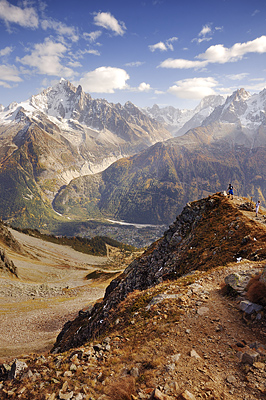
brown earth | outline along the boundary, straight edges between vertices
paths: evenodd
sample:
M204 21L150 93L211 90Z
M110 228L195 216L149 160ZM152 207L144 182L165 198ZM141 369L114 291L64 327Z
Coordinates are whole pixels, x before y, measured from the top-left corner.
M266 346L265 311L261 312L261 320L245 315L239 308L239 304L243 297L225 297L221 290L225 276L233 272L246 271L259 272L265 265L265 261L256 261L242 260L207 271L198 271L175 281L163 283L142 292L136 291L129 294L116 310L116 321L109 331L109 349L102 351L93 349L90 343L59 355L50 355L23 357L31 370L39 374L36 378L4 382L0 388L3 399L11 397L42 399L75 398L79 399L120 400L162 399L167 400L181 399L244 400L257 400L266 398L266 373L265 356L252 365L240 362L237 354L243 347L256 343ZM241 211L259 233L266 232L264 209L257 218L255 212ZM67 270L58 268L62 272L55 277L54 284L67 283ZM52 309L56 313L48 319L50 324L60 316L61 307ZM48 298L52 300L62 298L63 305L71 304L71 299L61 296ZM74 272L69 280L73 284L68 290L76 290L78 280L73 279ZM156 387L161 393L161 397L152 397L152 392ZM150 303L158 294L165 296L161 301ZM236 198L231 202L235 205L243 204L243 199ZM186 390L190 393L192 397L179 397ZM45 323L38 328L45 333ZM10 313L14 322L17 316ZM74 261L70 271L77 266ZM73 370L73 361L78 369ZM42 266L41 272L48 271ZM19 338L23 347L25 342ZM88 301L79 308L88 305ZM4 330L1 323L1 335ZM33 325L37 331L38 324ZM97 342L102 342L103 336ZM28 300L32 303L36 300Z
M75 317L81 309L88 307L103 296L106 287L120 268L110 271L113 265L107 257L98 257L78 252L69 247L55 244L38 239L10 229L12 234L23 246L24 254L19 254L2 243L1 244L9 258L13 261L18 270L18 278L1 271L0 280L0 334L1 340L0 357L18 356L30 352L39 352L50 349L65 322ZM86 275L96 269L108 272L103 280L99 279L95 281L85 279Z

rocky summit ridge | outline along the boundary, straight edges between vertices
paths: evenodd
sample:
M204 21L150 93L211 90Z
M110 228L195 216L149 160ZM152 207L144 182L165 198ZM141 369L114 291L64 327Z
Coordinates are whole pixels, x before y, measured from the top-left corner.
M54 347L56 353L82 344L92 338L102 334L115 324L117 307L130 293L136 290L145 290L162 282L176 279L194 270L203 271L241 259L262 260L266 258L266 249L265 245L266 229L257 231L257 226L244 216L241 211L236 207L222 194L216 194L207 198L187 204L181 213L165 233L163 237L151 245L142 256L131 263L119 277L113 280L106 290L105 296L102 302L96 303L93 309L87 313L82 314L75 320L66 324L60 334Z
M105 298L97 303L91 311L81 310L77 319L66 325L55 346L53 353L34 354L22 356L14 360L4 360L0 366L0 399L10 398L48 400L70 399L77 400L199 400L203 399L220 400L263 400L266 393L265 377L266 331L265 309L262 305L250 312L248 308L252 303L247 301L249 290L245 293L247 277L254 279L265 277L265 214L263 209L256 218L252 203L246 199L237 198L230 200L218 193L207 198L188 204L165 233L163 237L147 249L142 256L131 263L120 277L112 282L106 291ZM90 327L96 329L89 336Z

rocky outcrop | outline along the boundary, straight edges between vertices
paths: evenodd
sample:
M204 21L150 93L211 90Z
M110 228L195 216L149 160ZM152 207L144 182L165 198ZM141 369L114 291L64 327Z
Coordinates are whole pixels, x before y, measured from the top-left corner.
M0 273L9 273L18 277L17 268L14 264L13 261L9 259L4 250L0 248Z
M19 253L24 254L25 252L22 245L17 241L5 225L0 221L0 242L1 242L5 245L12 250Z
M251 259L262 259L266 258L265 245L266 230L257 231L257 226L253 226L229 200L220 193L186 205L183 211L165 233L161 239L151 245L141 257L132 262L118 278L114 279L106 290L104 300L95 304L92 310L67 323L59 335L53 349L56 353L77 346L106 331L110 325L114 311L119 303L124 300L127 295L135 290L144 290L167 280L172 280L194 270L206 270L216 266L223 265L241 258L241 255ZM250 241L242 241L249 234L251 238L256 236L256 240Z

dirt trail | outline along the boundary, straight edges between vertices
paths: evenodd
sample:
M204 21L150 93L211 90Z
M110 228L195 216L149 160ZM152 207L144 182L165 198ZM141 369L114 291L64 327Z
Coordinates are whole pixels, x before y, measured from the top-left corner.
M107 258L89 255L78 252L69 247L46 242L11 229L13 235L24 247L28 254L20 255L5 247L6 253L18 268L18 279L7 275L0 276L0 334L1 340L0 357L12 357L31 352L39 352L51 348L64 323L76 316L79 310L87 307L103 296L109 280L94 282L85 279L86 275L96 269L106 269Z

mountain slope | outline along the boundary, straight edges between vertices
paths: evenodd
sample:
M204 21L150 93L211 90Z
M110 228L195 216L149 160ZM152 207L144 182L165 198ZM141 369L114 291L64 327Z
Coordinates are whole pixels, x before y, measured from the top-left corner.
M265 245L266 233L265 225L259 227L254 221L242 214L235 204L219 193L210 197L188 204L165 233L161 239L151 245L141 257L132 262L118 278L114 279L106 290L103 302L96 303L92 311L78 317L73 321L66 324L58 337L53 350L62 352L72 347L78 346L92 338L107 332L109 328L114 328L117 316L115 311L120 303L132 292L136 290L141 291L168 280L174 280L183 275L194 270L206 270L233 262L242 257L253 260L266 260L266 249Z
M15 220L19 217L19 224L30 224L30 214L34 215L32 227L42 226L50 219L56 217L51 206L51 202L60 188L68 183L74 178L103 170L116 160L126 155L134 154L157 142L171 137L170 133L162 126L142 113L136 106L129 102L123 107L119 104L112 104L100 99L93 100L90 95L83 92L81 87L76 88L68 81L62 80L57 84L21 104L13 103L8 107L0 110L0 189L2 201L0 207L0 215L5 219ZM14 201L10 202L10 192ZM42 214L44 221L39 220Z
M104 301L96 303L91 313L88 309L81 310L74 323L65 325L65 342L60 343L64 350L70 343L67 333L72 335L73 342L84 343L58 354L59 348L53 350L56 354L44 352L35 354L20 355L21 348L14 354L15 360L3 358L0 362L0 399L19 398L25 400L31 398L43 400L51 399L152 400L191 400L202 399L261 400L265 398L266 389L265 380L265 308L250 315L241 311L239 304L243 297L224 296L221 287L226 277L248 281L249 277L262 272L265 262L265 220L262 214L257 219L254 212L241 211L237 208L247 204L236 200L232 201L217 194L188 205L166 233L162 239L152 245L143 256L134 261L119 278L113 281L106 292ZM62 306L62 301L57 301L52 308L52 299L48 297L46 285L38 287L43 306L49 301L49 312L45 311L41 318L34 318L26 326L31 329L35 326L37 339L43 340L44 332L53 330L58 322L58 308ZM21 331L14 332L7 329L11 314L9 309L8 316L0 326L1 332L13 339L15 333L20 336ZM168 271L170 267L174 272L183 273L179 268L184 257L186 274L180 277L173 277L169 280ZM38 315L37 298L27 301L27 311L30 304L34 309L34 316ZM235 262L237 248L250 259ZM85 333L89 332L88 326L95 326L92 338L87 341ZM88 301L87 289L82 300L84 306ZM12 318L17 322L19 310L16 303L16 312ZM32 289L28 293L22 292L24 297L32 295ZM199 261L201 270L195 270ZM75 273L81 273L80 267ZM46 321L49 315L51 322Z
M260 147L253 144L264 142L265 129L261 128L251 139L240 129L236 129L235 125L216 123L205 127L200 127L190 131L185 135L153 146L141 153L130 158L119 160L102 173L94 176L89 176L73 180L56 198L54 204L55 209L61 213L72 216L80 212L83 216L96 214L130 222L149 223L170 223L176 213L180 212L186 202L200 198L217 191L226 190L231 181L238 195L260 197L263 202L266 195L266 171L265 166L266 146Z
M225 191L231 182L238 195L255 197L264 202L266 195L266 171L265 167L266 143L266 90L252 96L242 88L228 97L224 105L219 106L203 121L202 126L190 130L184 135L156 144L148 149L132 157L116 162L102 173L93 177L85 177L74 180L58 194L54 202L55 209L61 213L71 216L79 215L86 216L94 215L132 222L156 224L170 223L176 213L180 212L186 202L200 198L217 191Z

